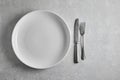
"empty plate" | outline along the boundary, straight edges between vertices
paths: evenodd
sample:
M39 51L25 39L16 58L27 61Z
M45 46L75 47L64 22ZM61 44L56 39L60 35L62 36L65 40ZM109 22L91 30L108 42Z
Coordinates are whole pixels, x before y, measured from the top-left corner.
M68 50L70 45L70 32L66 24L63 20L62 18L55 14L51 12L47 11L43 11L37 10L38 11L34 11L27 14L20 19L16 25L13 31L12 38L12 43L13 49L15 53L19 60L23 62L25 64L33 68L42 69L48 68L53 66L62 61Z

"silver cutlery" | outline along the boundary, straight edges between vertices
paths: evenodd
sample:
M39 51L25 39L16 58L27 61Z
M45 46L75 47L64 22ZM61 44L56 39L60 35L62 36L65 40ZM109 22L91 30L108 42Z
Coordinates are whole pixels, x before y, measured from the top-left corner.
M81 22L80 25L79 29L80 31L81 39L80 37L81 47L81 60L84 60L85 58L84 43L84 39L85 29L86 23L85 22Z
M80 55L79 54L80 50L79 52L80 44L80 39L79 26L79 19L77 19L79 18L75 19L74 28L74 62L77 63L79 62L79 57Z

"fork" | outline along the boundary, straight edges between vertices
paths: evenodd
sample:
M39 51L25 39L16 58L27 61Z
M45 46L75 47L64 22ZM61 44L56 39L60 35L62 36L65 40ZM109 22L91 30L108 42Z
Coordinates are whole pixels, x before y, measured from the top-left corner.
M80 24L79 31L80 29L81 41L80 39L81 45L81 60L84 60L85 58L84 43L84 39L85 29L86 23L85 22L81 22Z

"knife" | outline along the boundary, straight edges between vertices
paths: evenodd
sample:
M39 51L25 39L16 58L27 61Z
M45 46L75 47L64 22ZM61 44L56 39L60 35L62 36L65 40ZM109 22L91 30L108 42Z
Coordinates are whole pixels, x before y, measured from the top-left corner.
M79 18L75 19L74 28L74 63L79 63L79 55L80 57L79 52L80 52L79 49L80 44L80 40L79 27L79 19L77 19Z

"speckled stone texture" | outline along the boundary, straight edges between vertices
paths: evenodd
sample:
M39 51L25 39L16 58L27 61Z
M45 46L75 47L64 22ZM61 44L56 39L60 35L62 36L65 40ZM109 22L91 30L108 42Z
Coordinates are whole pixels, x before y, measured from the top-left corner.
M120 80L120 0L0 0L0 80ZM38 70L32 69L26 66L19 61L15 55L12 49L11 44L11 37L12 31L17 21L24 15L29 12L37 9L44 10L49 10L54 12L58 14L63 17L65 21L66 21L71 32L72 42L70 50L68 54L62 62L56 66L52 68L44 70ZM85 38L85 46L86 60L82 62L81 60L79 64L74 64L73 61L73 29L74 21L76 17L80 18L80 21L85 21L87 24Z

